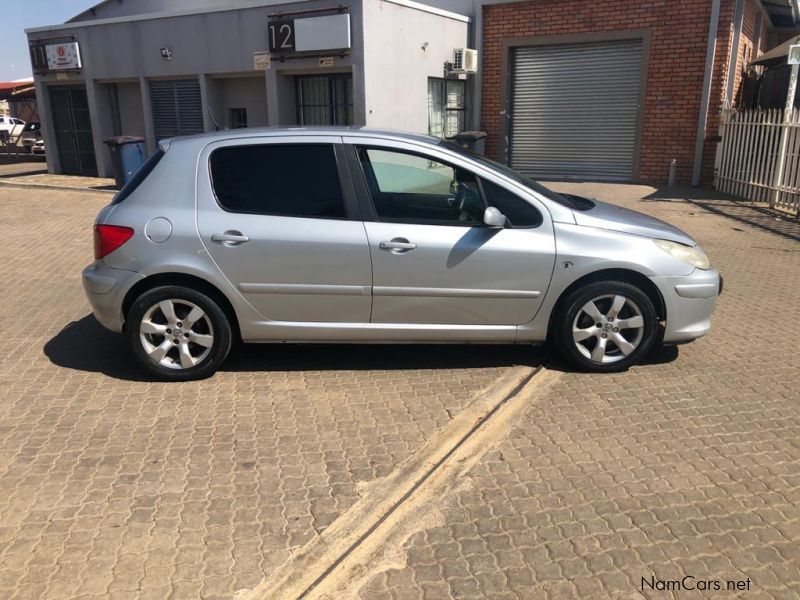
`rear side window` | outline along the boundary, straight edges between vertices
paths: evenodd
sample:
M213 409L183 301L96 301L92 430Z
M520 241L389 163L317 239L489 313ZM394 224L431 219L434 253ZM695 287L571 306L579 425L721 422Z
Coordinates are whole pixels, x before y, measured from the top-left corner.
M333 147L329 145L299 145L271 144L228 147L215 150L210 156L210 168L213 188L219 203L225 210L232 212L284 216L319 218L345 218L345 209Z
M164 151L158 148L142 165L116 195L111 202L112 205L119 204L134 192L153 170L164 156Z
M538 210L528 202L502 187L482 178L481 182L486 199L488 205L496 207L502 213L506 216L512 227L523 228L527 228L538 227L542 222L542 216Z

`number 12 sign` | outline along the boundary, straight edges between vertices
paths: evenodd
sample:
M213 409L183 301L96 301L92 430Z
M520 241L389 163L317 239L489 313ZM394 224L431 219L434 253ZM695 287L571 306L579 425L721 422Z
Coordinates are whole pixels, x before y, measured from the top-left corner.
M271 53L286 53L295 51L295 28L293 19L282 19L269 22L268 27L269 49Z

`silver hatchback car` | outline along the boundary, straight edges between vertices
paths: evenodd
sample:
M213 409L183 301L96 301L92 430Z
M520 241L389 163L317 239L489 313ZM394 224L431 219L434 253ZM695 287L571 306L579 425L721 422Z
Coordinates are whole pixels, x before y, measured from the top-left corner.
M605 203L551 191L512 170L433 137L356 129L319 128L227 131L165 141L107 207L99 213L95 227L95 262L83 271L83 283L95 315L106 328L126 334L135 357L153 374L171 381L210 376L225 359L235 338L248 342L310 342L533 343L551 339L565 359L583 371L621 371L643 358L655 343L682 343L705 335L722 281L694 240L679 229L651 217Z

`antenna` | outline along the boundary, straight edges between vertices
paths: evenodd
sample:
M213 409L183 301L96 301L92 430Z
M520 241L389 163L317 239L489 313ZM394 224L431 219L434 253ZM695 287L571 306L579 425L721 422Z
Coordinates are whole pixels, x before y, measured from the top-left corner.
M219 131L223 128L220 127L213 114L211 107L209 106L207 109L210 117L214 125L215 129L215 131Z

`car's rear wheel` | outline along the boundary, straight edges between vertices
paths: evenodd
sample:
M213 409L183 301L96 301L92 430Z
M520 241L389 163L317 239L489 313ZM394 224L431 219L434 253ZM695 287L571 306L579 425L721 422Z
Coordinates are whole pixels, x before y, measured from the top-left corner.
M205 378L214 373L225 359L230 351L232 340L232 333L229 321L222 309L206 295L193 289L177 286L163 286L147 291L135 300L129 311L126 328L133 352L143 367L162 380L181 381Z
M553 324L553 339L561 355L574 366L582 370L596 372L613 372L623 370L638 362L649 353L658 335L658 317L653 303L647 294L634 285L620 281L593 282L574 291L564 300Z

